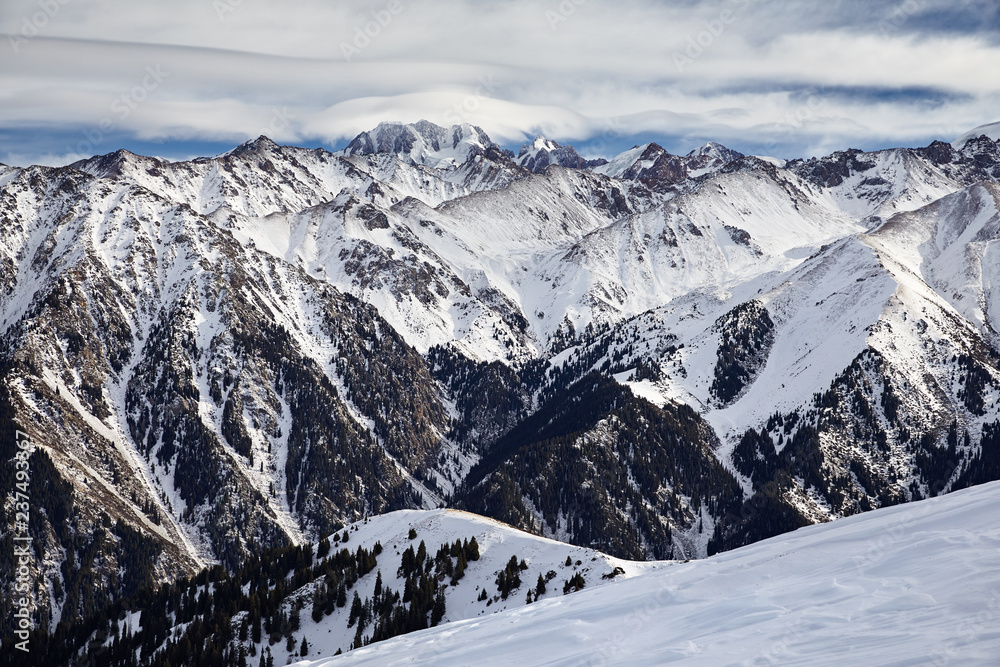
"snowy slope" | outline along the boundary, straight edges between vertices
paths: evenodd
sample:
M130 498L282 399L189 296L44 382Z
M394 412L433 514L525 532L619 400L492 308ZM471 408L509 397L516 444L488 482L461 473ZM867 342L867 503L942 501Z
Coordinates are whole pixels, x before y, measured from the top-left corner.
M561 598L563 583L578 572L582 575L588 588L604 586L615 580L631 578L666 566L665 563L624 561L599 552L528 534L496 521L472 514L453 510L401 511L379 516L348 526L350 540L341 546L354 551L361 547L371 550L377 541L384 547L375 570L360 579L354 588L362 600L372 596L380 572L384 587L403 592L405 579L395 576L402 552L423 542L432 558L440 545L476 538L481 556L478 561L470 561L464 577L456 585L447 587L447 608L442 624L492 615L498 612L524 607L527 591L534 590L539 575L554 573L541 600ZM354 639L356 627L348 627L349 605L314 623L307 612L302 614L302 635L308 639L311 655L331 657L339 648L346 652ZM524 560L528 567L520 575L522 584L505 599L500 598L495 581L498 572L504 568L512 555ZM289 596L289 602L301 597L309 610L313 592L313 584ZM285 664L288 656L283 641L271 647L276 664ZM483 601L477 599L484 588L489 598ZM413 541L407 535L411 528L417 532ZM616 569L622 569L615 577L605 577ZM568 556L573 565L566 566Z
M615 378L658 406L674 400L696 407L722 440L716 454L742 476L733 456L740 439L783 414L804 417L815 438L809 446L827 480L842 480L818 495L799 469L792 477L803 494L794 502L800 511L813 519L846 514L927 494L932 484L948 488L963 466L928 467L918 433L930 443L942 442L948 429L967 434L965 446L948 450L953 462L973 453L977 442L1000 416L1000 378L989 344L996 339L995 287L998 273L996 185L986 183L966 188L915 211L896 214L875 231L831 240L805 259L794 259L808 243L772 258L768 252L744 260L749 271L739 277L732 244L723 258L713 254L708 224L698 236L677 228L680 249L699 248L693 255L709 270L673 295L665 305L644 312L552 360L553 367L564 370L590 358L588 370L616 361ZM719 394L719 380L731 373L721 364L735 352L723 344L726 317L750 302L766 314L748 324L759 329L763 347L739 361L746 378L731 396ZM756 215L732 221L767 240L768 225L750 226ZM796 430L769 433L778 455ZM657 369L637 380L633 370L653 359ZM736 209L743 206L738 194L755 192L745 183L732 198ZM819 399L838 386L845 387L842 398ZM796 237L790 231L775 233L771 244ZM678 270L667 286L684 284L683 273ZM697 191L668 203L682 207ZM773 463L779 470L793 464L786 458ZM755 205L758 209L768 200L758 195ZM655 239L657 231L633 236ZM807 232L800 216L797 233ZM723 280L727 261L732 279ZM644 282L656 286L655 273ZM769 259L774 270L763 273ZM718 179L700 189L717 187Z
M530 270L547 256L558 256L587 233L610 224L622 216L649 208L654 201L648 190L579 171L557 168L519 180L500 190L480 192L432 207L412 197L388 208L366 202L364 197L344 192L329 202L289 215L278 213L267 217L232 220L235 236L302 268L314 276L371 303L416 348L425 352L431 345L455 343L470 356L486 360L520 358L537 352L537 334L523 318L541 287Z
M1000 330L1000 298L996 291L1000 285L1000 245L1000 213L998 209L1000 191L994 183L983 183L943 198L932 205L914 212L893 217L867 238L869 243L933 288L966 320L975 324L983 334L995 341Z
M867 346L879 351L904 377L899 382L921 395L913 413L955 413L956 394L946 398L936 387L941 386L949 393L949 356L977 348L977 334L995 340L995 309L990 298L1000 262L996 254L997 210L993 183L969 188L911 213L899 213L875 232L835 243L791 272L779 276L776 285L760 295L775 322L778 332L766 366L750 391L734 406L708 415L722 436L731 422L743 430L766 419L767 410L788 410L824 388Z
M766 306L777 333L765 367L751 388L735 405L707 413L721 436L744 431L777 410L790 410L827 386L866 346L873 346L892 360L913 368L910 379L917 387L932 369L913 365L925 356L925 341L948 338L961 349L979 335L995 341L998 326L995 292L1000 264L997 252L998 221L996 185L988 183L961 190L916 211L899 213L870 234L860 234L860 227L820 206L791 205L756 175L727 174L742 179L733 183L720 178L666 204L664 210L700 211L699 218L678 215L667 225L656 219L660 211L637 217L627 238L640 254L659 252L659 260L627 264L618 260L629 248L628 243L611 239L612 225L591 235L601 240L584 254L594 273L610 278L620 265L648 269L615 286L629 301L651 298L630 308L638 314L654 303L657 289L664 304L623 325L624 336L650 341L650 349L661 349L671 342L686 346L672 361L684 365L684 373L666 372L660 399L671 397L705 407L714 404L709 394L718 336L711 330L717 318L737 304L757 297ZM682 240L676 249L669 244L642 246L642 239L660 239L667 234ZM746 231L749 243L737 243L725 234L728 228ZM727 200L717 200L702 194L716 189L729 195ZM920 313L926 320L909 320L902 313Z
M422 446L440 447L446 417L435 386L415 353L382 321L366 321L364 306L310 279L295 267L236 239L188 206L173 203L139 185L95 178L77 170L26 170L4 188L3 209L12 219L0 241L0 254L10 289L0 303L0 322L8 342L38 370L11 374L25 409L20 418L51 438L51 456L85 491L86 504L112 508L147 528L149 513L165 526L148 530L176 547L182 562L240 558L239 532L256 533L263 544L301 541L303 506L318 499L308 491L310 455L325 467L352 463L344 457L320 454L325 439L295 448L297 426L315 423L259 355L241 361L256 336L266 336L269 350L285 345L279 358L313 375L307 385L327 385L326 419L343 424L336 441L355 435L361 439L350 447L355 456L368 447L395 449L374 455L382 488L422 486L407 478L417 459L428 455ZM382 361L418 369L433 399L422 445L395 448L392 443L424 429L407 427L376 439L377 416L356 405L346 362L352 358L366 369L379 361L373 351L385 343L394 348ZM186 412L187 425L177 430L195 435L186 445L197 451L198 465L185 467L186 452L177 456L179 437L155 424L178 384L187 397L165 411L167 420ZM203 474L219 486L196 501L190 487ZM354 344L364 345L365 359L349 350ZM408 396L416 396L419 381L404 388ZM354 518L371 511L361 500ZM330 469L326 469L321 484L330 489ZM427 506L437 506L437 497L428 492ZM337 502L338 524L346 504ZM60 427L49 425L56 413ZM395 508L413 505L400 500Z
M388 640L336 658L299 663L303 665L373 665L504 664L537 665L605 664L752 665L889 665L930 664L995 665L1000 651L1000 572L994 564L1000 544L999 482L919 503L880 510L828 524L813 526L701 561L674 564L631 579L488 617L460 622Z
M652 144L644 144L625 151L610 159L607 164L595 168L594 172L613 177L619 177L636 164L651 145Z
M806 201L796 203L788 196L788 185L766 175L735 173L723 175L688 194L677 197L650 211L631 216L591 233L563 255L550 259L551 267L545 266L545 275L556 273L555 284L567 291L584 284L588 291L576 295L580 312L588 304L598 312L597 321L613 321L652 309L688 292L718 289L749 280L761 274L793 267L815 247L861 230L847 217ZM555 304L542 309L551 311Z

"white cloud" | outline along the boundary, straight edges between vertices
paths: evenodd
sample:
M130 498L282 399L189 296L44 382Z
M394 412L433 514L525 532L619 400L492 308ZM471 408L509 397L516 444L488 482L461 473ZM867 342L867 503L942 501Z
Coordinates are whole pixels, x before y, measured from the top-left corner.
M0 163L10 165L18 165L22 166L37 165L55 167L64 166L93 156L89 154L73 153L59 153L57 154L49 153L40 154L34 153L10 152L0 153Z

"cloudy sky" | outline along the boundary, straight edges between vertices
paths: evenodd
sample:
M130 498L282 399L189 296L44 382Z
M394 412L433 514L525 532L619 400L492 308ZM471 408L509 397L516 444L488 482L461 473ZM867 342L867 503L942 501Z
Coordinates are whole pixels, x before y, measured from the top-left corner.
M685 152L710 139L746 152L789 157L824 154L838 149L925 145L934 139L951 140L971 128L1000 119L1000 4L995 0L722 0L709 2L646 0L169 0L0 0L0 162L58 164L120 148L173 158L219 153L263 133L282 143L335 148L383 120L411 122L423 118L442 124L469 122L482 126L497 142L514 148L537 134L577 146L587 155L609 154L654 139L673 152Z

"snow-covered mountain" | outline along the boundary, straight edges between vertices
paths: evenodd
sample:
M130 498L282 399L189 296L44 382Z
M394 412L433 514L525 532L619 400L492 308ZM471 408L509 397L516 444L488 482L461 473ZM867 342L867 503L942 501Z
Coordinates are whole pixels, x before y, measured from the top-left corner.
M472 619L387 640L333 659L312 659L294 664L303 667L378 665L492 664L498 655L511 664L707 665L932 664L995 665L1000 646L995 620L1000 610L1000 573L995 566L995 554L1000 542L1000 522L995 508L1000 499L1000 485L995 483L939 498L807 528L701 561L675 562L626 580L486 617Z
M621 179L653 181L661 187L676 185L690 179L719 171L728 164L745 156L714 142L710 142L684 156L672 155L660 146L654 143L637 146L614 157L605 164L596 166L595 172Z
M539 136L530 144L525 144L520 150L516 159L516 163L534 173L542 173L549 165L556 165L569 168L580 169L587 169L600 166L607 163L606 159L600 158L592 160L587 160L581 157L572 146L562 146L558 143Z
M39 444L33 467L47 483L36 490L38 621L51 627L85 617L101 605L218 562L237 569L261 549L309 543L366 517L403 509L464 508L544 536L630 558L698 558L796 528L1000 478L1000 311L997 307L1000 144L981 132L963 142L781 162L738 154L713 142L682 157L649 143L599 164L580 162L576 151L539 138L515 157L473 126L441 126L382 124L338 153L281 146L262 137L219 156L174 163L120 151L62 168L0 169L0 410ZM85 593L91 576L99 582L97 599Z
M468 124L444 128L425 120L414 124L382 123L370 132L362 132L342 152L347 156L382 154L397 155L417 164L435 169L459 167L475 156L481 156L489 150L499 150L482 129Z
M1000 122L983 125L975 128L965 133L953 142L952 146L957 149L961 149L969 140L978 138L984 136L995 142L1000 140Z

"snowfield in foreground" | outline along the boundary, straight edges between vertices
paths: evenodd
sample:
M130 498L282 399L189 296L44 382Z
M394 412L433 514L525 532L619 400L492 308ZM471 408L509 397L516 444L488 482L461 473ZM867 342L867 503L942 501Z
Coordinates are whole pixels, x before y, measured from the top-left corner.
M299 663L303 667L333 665L660 665L998 665L1000 653L1000 483L992 483L937 498L876 511L810 527L703 560L674 564L622 581L481 618L460 621L375 644L332 659Z

